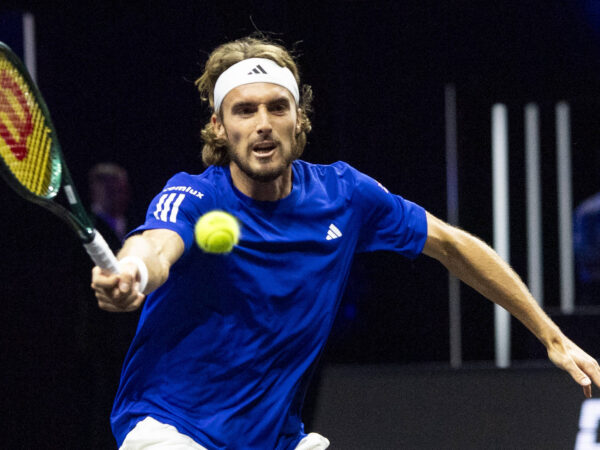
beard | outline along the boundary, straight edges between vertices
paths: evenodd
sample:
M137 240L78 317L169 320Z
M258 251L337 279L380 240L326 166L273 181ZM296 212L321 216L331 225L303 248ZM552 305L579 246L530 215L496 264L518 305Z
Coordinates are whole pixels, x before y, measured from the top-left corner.
M276 166L257 170L251 167L247 159L242 158L238 152L231 145L227 144L228 155L231 161L235 163L242 172L251 179L263 183L272 182L284 174L291 164L296 159L297 148L297 141L294 139L292 151L286 156L285 154L282 162Z

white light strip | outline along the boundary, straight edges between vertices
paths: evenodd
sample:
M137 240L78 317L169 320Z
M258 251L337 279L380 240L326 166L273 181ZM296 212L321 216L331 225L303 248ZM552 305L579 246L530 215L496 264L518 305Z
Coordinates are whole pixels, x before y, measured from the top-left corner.
M23 16L23 29L24 57L24 62L33 80L37 83L36 51L35 38L35 23L33 14L29 13L25 13Z
M540 164L540 139L539 108L535 103L530 103L525 106L524 118L525 122L525 146L526 180L527 236L528 272L528 283L531 293L542 307L544 303L543 294L543 247L542 206Z
M495 104L492 108L492 161L493 183L493 211L494 233L494 248L505 261L510 262L509 197L508 156L508 114L506 104ZM494 312L496 365L502 368L510 366L510 315L506 310L495 304Z
M445 120L446 128L445 132L446 144L446 173L447 195L447 219L450 224L459 225L459 206L458 173L457 128L456 95L455 85L446 85L445 90ZM461 312L460 281L454 276L449 274L449 329L450 363L451 367L458 368L462 366Z
M557 167L558 189L558 209L559 243L560 283L560 306L563 313L568 314L574 312L574 272L573 249L572 214L573 213L572 202L571 155L570 107L566 102L560 102L556 106Z

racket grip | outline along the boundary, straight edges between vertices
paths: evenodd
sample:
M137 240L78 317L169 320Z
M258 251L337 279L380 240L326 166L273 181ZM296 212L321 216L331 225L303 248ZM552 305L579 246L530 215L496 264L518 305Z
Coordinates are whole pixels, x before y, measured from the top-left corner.
M88 254L97 266L111 273L119 273L118 262L114 254L100 233L96 230L94 230L94 237L91 242L83 244Z

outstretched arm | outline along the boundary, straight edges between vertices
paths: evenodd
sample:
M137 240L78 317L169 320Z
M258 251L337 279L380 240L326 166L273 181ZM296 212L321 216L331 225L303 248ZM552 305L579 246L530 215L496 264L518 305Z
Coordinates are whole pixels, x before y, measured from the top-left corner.
M503 307L524 324L546 347L551 361L560 368L568 372L583 388L585 396L591 398L592 382L600 387L600 367L594 359L569 340L539 306L517 274L493 249L477 238L440 220L427 213L428 235L424 250L425 254L438 260L454 275L492 301Z
M143 234L130 237L125 243L118 255L120 261L120 274L114 274L105 273L98 267L94 267L92 271L92 286L101 309L114 312L123 312L136 310L143 302L146 294L151 292L159 287L167 280L171 266L180 258L184 250L184 244L180 236L171 230L164 229L146 230ZM138 264L123 259L129 256L139 258L147 268L148 280L143 292L137 291L141 275Z

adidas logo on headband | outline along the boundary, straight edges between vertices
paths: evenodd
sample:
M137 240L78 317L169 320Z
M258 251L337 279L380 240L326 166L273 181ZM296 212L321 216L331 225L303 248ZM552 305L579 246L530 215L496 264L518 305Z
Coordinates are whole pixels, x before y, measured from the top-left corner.
M214 112L219 111L224 98L232 90L241 85L260 82L276 84L285 88L292 94L297 106L299 103L299 90L297 82L292 73L288 68L280 66L273 60L266 58L249 58L232 65L219 76L216 82L213 95L214 101Z
M261 66L259 63L253 70L248 73L248 75L257 74L261 73L262 72L264 74L268 74Z

